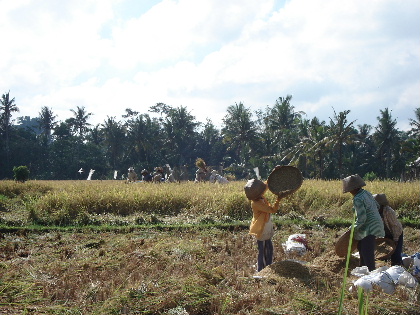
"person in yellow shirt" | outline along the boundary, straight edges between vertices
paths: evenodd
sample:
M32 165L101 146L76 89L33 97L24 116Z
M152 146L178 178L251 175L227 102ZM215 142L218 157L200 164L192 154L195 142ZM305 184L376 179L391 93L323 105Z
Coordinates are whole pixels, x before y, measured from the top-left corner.
M277 212L279 208L280 197L278 197L273 206L270 204L264 195L268 188L267 184L260 180L256 179L250 179L244 187L245 193L247 197L251 202L251 206L253 211L253 217L250 226L249 234L255 236L257 241L258 249L257 271L260 271L273 262L273 247L272 238L274 234L274 227L271 218L271 214Z

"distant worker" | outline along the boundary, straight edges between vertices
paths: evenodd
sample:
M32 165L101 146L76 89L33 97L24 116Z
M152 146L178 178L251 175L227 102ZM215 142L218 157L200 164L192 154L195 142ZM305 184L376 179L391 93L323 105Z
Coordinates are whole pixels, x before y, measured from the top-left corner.
M177 182L177 181L174 174L174 170L170 169L169 172L168 176L167 174L166 182L174 183Z
M142 177L142 181L147 182L151 182L153 180L153 176L145 169L144 168L141 172Z
M128 183L132 182L136 182L138 179L136 172L135 172L133 167L131 167L128 169L127 180Z
M209 170L205 162L202 158L197 158L195 164L197 167L198 168L196 172L195 181L196 183L200 182L204 182L206 179L207 174Z
M206 170L202 168L198 168L196 172L195 182L197 183L198 182L204 182L205 180L205 178L207 174Z
M155 173L153 175L153 182L158 183L162 182L164 179L164 171L162 167L155 167Z

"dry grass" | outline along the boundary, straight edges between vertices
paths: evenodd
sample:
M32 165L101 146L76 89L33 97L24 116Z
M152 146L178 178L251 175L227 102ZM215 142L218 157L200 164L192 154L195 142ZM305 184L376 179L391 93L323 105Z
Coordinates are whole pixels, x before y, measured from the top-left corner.
M333 230L299 230L307 234L310 244L315 250L298 257L287 256L282 250L281 244L294 229L292 227L277 232L273 240L275 245L275 263L255 274L256 247L253 239L243 230L229 232L216 229L195 229L163 232L151 230L140 230L129 233L66 233L54 232L43 234L27 233L17 234L3 234L0 249L0 313L11 314L51 314L168 314L170 310L183 309L190 314L336 314L345 261L332 253L332 242L337 232ZM414 292L400 287L393 296L376 291L370 299L370 314L419 314L414 311L419 305ZM357 297L347 292L345 303L346 314L357 314ZM417 244L414 240L405 243L407 251L416 250ZM419 232L406 228L405 233L420 238ZM286 259L297 259L306 263L302 265ZM351 269L357 265L357 259L352 258ZM384 303L388 305L386 312L380 310ZM260 279L254 279L253 275L264 276Z
M242 182L224 186L204 184L147 185L139 184L128 185L117 182L42 182L38 188L18 187L22 191L1 200L0 218L6 223L27 224L28 220L22 213L31 209L47 223L48 215L55 216L61 210L63 217L77 211L76 220L85 212L91 217L106 216L106 223L115 220L115 225L128 226L110 233L108 228L97 231L82 227L69 230L52 229L45 232L23 228L14 233L0 233L0 314L234 314L337 314L345 261L333 253L334 240L345 231L345 227L331 228L316 224L307 229L300 223L280 224L274 237L275 255L274 263L257 274L255 270L257 251L254 239L248 235L246 228L205 228L199 223L208 220L221 220L225 217L250 219L249 204L243 199ZM340 182L323 182L305 181L300 191L283 202L285 212L306 218L325 216L332 219L343 216L351 217L349 197L340 193ZM393 296L376 290L369 297L369 315L419 314L419 292L399 287ZM418 205L411 186L400 183L383 183L375 187L372 182L372 192L386 192L391 202ZM281 246L290 234L305 233L313 250L302 256L285 255ZM154 207L178 204L174 210L168 206L156 214L158 220L171 223L191 223L191 225L165 228L165 223L158 228L132 226L131 218L138 218L146 214L152 217ZM419 251L420 230L405 226L404 231L405 239L404 252L411 254ZM358 297L346 291L343 314L357 314ZM404 202L390 192L400 191L401 184ZM351 258L350 269L358 265L358 259ZM419 213L407 206L407 213L413 213L414 218ZM284 216L276 215L275 220L281 223ZM4 195L2 186L10 183L0 183L0 194ZM22 216L20 220L11 218L18 213ZM126 210L115 213L115 208ZM130 201L137 206L129 208ZM305 262L300 264L290 259ZM37 193L40 186L43 193Z

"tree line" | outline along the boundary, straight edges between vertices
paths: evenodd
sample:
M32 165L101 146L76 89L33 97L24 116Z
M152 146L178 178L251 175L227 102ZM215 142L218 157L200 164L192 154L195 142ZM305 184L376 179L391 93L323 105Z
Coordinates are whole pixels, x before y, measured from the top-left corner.
M333 109L328 122L314 117L309 120L304 112L296 111L292 103L292 96L279 97L273 105L253 112L241 102L228 106L220 129L209 118L204 123L198 122L185 106L174 107L160 102L151 106L145 114L127 108L120 118L108 116L101 124L93 125L88 122L93 114L78 106L70 111L70 118L59 121L51 108L45 106L41 108L38 117L22 116L12 120L12 114L20 112L15 100L9 93L3 93L0 103L0 179L13 178L12 168L23 164L29 168L31 179L63 180L68 179L86 179L87 173L79 174L78 169L95 170L94 179L111 179L115 173L126 174L129 167L133 166L136 170L147 169L151 171L157 166L183 167L189 170L190 179L194 178L196 158L201 158L207 163L238 179L255 176L253 169L258 166L261 177L266 177L274 166L280 164L297 166L306 178L335 179L357 173L370 179L405 179L409 176L420 153L420 108L416 108L409 122L411 127L410 131L402 131L397 128L397 122L392 116L392 111L386 108L378 112L377 125L359 124L348 119L350 109L338 113Z

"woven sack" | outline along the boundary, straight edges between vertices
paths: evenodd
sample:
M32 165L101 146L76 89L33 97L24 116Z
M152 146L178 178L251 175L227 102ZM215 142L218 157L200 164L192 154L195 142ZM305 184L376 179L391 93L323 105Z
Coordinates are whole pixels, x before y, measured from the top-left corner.
M349 240L350 240L350 236L351 230L349 229L339 238L338 239L335 244L335 251L338 257L345 257L347 256ZM355 251L357 248L358 241L354 239L353 240L352 242L351 253Z
M270 191L274 194L280 197L284 197L289 195L293 193L299 189L303 182L303 177L299 169L295 167L291 166L282 166L273 170L270 174L267 180L267 184Z

